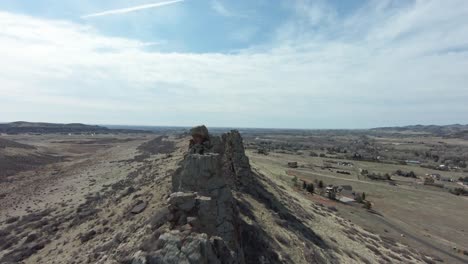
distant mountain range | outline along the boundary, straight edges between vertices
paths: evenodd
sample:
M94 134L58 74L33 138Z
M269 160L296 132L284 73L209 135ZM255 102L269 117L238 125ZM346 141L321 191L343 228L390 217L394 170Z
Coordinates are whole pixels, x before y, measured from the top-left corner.
M462 137L464 138L468 136L468 125L454 124L450 125L415 125L396 127L386 127L374 128L370 130L385 132L383 131L392 132L411 132L426 133L439 136L456 137Z
M126 129L111 129L103 126L93 125L87 125L79 123L61 124L55 123L33 122L18 121L16 122L0 124L0 133L12 134L31 133L47 134L52 133L95 133L99 134L120 133L152 133L144 130Z

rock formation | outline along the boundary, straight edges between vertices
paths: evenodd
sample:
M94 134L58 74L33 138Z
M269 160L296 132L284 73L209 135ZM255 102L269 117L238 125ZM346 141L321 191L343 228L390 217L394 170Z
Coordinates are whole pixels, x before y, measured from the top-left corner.
M171 231L161 235L156 244L160 245L157 251L150 253L150 263L245 263L241 240L241 226L236 203L231 190L240 188L242 182L248 182L248 178L251 172L249 161L245 155L241 137L238 131L234 131L224 134L220 137L209 134L205 126L191 128L191 138L188 152L182 161L178 170L174 173L172 181L172 193L168 199L170 213L167 218L170 222Z

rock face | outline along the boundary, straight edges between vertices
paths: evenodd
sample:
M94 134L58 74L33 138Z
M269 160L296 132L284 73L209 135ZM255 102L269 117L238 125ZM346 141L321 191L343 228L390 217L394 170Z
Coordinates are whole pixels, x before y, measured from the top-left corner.
M156 263L186 264L197 263L211 263L215 264L228 263L226 264L236 263L230 254L229 250L224 243L224 241L218 237L210 237L204 233L194 233L186 234L177 230L172 230L172 231L162 234L157 241L157 247L159 248L155 253L142 257L142 253L138 251L138 256L135 256L133 263L147 263L151 264Z
M168 199L170 215L168 216L171 231L162 234L157 241L158 249L147 256L150 263L245 263L240 237L242 232L237 205L231 191L240 188L243 183L248 183L251 171L249 161L245 154L241 136L238 131L232 131L219 137L210 135L205 126L198 126L191 130L192 137L190 141L189 150L172 179L172 193Z

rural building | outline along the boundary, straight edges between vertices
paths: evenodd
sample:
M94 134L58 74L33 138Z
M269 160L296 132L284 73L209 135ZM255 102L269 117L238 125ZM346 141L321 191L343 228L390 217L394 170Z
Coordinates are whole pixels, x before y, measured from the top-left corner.
M338 186L337 192L341 195L340 196L349 198L353 200L354 202L354 194L355 194L353 190L351 185L340 185L342 186Z
M338 189L339 191L344 190L352 191L352 186L350 185L340 185L342 186L338 186Z
M440 181L450 182L454 181L449 177L444 176L440 177Z
M338 191L338 186L337 186L330 185L326 187L325 192L326 196L330 199L336 199L336 195Z

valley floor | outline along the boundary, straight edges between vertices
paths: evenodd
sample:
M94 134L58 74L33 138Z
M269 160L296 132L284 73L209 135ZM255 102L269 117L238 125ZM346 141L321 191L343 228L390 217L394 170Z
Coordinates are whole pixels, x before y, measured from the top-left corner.
M340 216L347 219L373 233L388 237L422 251L448 263L468 263L468 257L460 253L459 249L464 249L468 243L468 206L468 197L456 196L440 189L421 185L406 183L404 178L395 185L391 185L386 182L374 181L365 178L359 175L359 168L365 169L377 166L371 162L348 161L355 163L352 169L343 168L350 171L350 175L336 173L336 170L322 169L323 162L330 158L311 157L281 153L259 154L254 151L248 151L252 164L266 175L293 186L292 178L297 177L300 186L293 188L310 201L336 207ZM325 185L351 185L356 192L365 192L367 199L372 202L374 214L364 209L361 204L354 203L348 204L330 200L317 194L312 195L301 189L302 181L311 182L317 181L323 181ZM300 166L296 169L288 168L287 163L296 160ZM384 164L387 170L395 170L402 166Z

